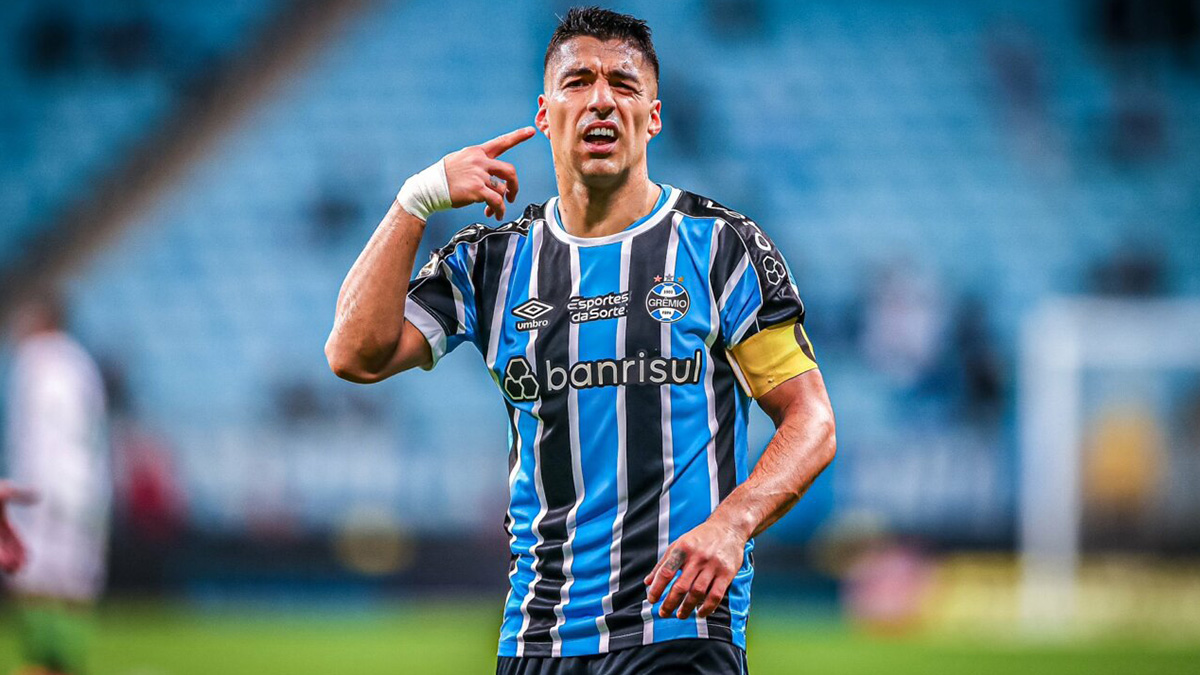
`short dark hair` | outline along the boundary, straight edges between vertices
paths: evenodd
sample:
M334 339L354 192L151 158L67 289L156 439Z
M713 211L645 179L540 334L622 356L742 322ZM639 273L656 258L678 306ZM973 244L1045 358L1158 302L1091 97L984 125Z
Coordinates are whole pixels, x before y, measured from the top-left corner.
M551 58L563 43L573 38L581 36L590 36L602 41L617 40L628 42L642 52L644 58L652 67L656 84L659 78L659 64L651 38L651 30L645 21L631 16L595 6L588 7L573 7L561 19L549 42L544 61L544 69L548 68Z

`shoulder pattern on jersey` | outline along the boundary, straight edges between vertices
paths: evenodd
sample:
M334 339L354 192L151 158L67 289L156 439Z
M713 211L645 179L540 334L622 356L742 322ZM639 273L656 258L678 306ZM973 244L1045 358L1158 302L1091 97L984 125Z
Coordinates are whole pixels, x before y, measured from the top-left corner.
M761 305L746 332L733 337L737 339L751 335L761 329L794 318L803 323L804 307L782 253L771 239L754 220L707 197L685 191L676 204L676 210L686 216L718 219L722 224L714 266L714 292L719 293L718 281L722 282L733 273L744 258L748 261L749 271L757 276L761 300Z
M754 258L762 258L773 251L778 252L773 243L765 234L759 225L747 216L706 197L685 191L676 206L676 210L686 216L702 218L714 218L723 221L725 225L733 229L744 244L747 252Z
M445 245L431 252L429 260L409 282L406 315L428 339L434 354L434 363L465 340L477 341L489 333L496 294L496 286L506 259L504 254L520 244L520 239L526 236L541 213L541 205L535 204L528 207L520 218L495 227L479 223L468 225L453 235Z
M493 226L478 222L470 224L455 233L445 245L431 252L429 261L419 270L415 280L421 280L433 274L441 262L455 255L460 245L480 245L494 235L511 234L526 236L533 223L541 216L543 204L529 204L521 217L498 226Z

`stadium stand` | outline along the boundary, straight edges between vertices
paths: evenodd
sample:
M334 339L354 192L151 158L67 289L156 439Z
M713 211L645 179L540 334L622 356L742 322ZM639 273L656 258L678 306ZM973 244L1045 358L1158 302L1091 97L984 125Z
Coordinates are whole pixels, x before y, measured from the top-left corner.
M276 2L183 2L167 4L147 2L93 3L82 4L17 0L0 6L0 39L7 48L0 51L0 88L6 93L0 105L0 153L0 209L6 214L0 230L0 271L21 256L67 206L87 197L97 183L221 61L245 46L246 40L272 13Z
M1200 155L1200 89L1193 74L1164 65L1172 95L1135 97L1133 123L1116 113L1130 96L1072 5L1032 4L1001 13L997 3L916 2L931 11L905 12L910 3L778 2L763 2L732 31L721 2L624 3L656 28L667 129L651 147L652 176L718 199L757 218L787 253L808 309L811 332L841 421L840 503L887 503L900 528L973 541L1011 537L1012 457L1007 389L1019 319L1047 294L1088 291L1099 262L1143 249L1161 271L1160 291L1200 293L1200 203ZM374 5L342 29L303 72L229 135L71 280L78 327L93 348L121 362L138 413L178 448L199 513L213 528L234 527L245 500L236 477L271 464L314 414L346 432L322 435L308 473L277 477L283 494L303 495L303 519L323 527L343 493L314 487L332 481L416 513L429 507L403 490L458 460L500 476L504 465L501 407L473 355L448 358L436 378L419 374L364 390L332 379L322 354L339 283L402 179L447 152L530 122L541 85L541 54L555 17L542 5L417 0ZM141 74L129 81L108 76L25 97L8 136L41 137L71 117L52 111L82 97L99 109L119 105L123 124L100 139L86 116L74 131L4 162L5 185L28 185L29 203L5 193L21 223L36 222L123 148L122 139L163 111L173 92L160 77ZM537 140L511 153L522 175L521 202L542 201L554 193L548 148ZM263 11L239 4L223 18L207 13L204 44L228 50ZM425 244L431 249L483 212L470 209L434 217ZM69 181L38 184L36 164L80 149ZM402 453L409 475L369 475L373 453ZM896 302L917 320L910 344L890 342ZM943 487L890 479L898 470L962 477ZM468 512L426 513L422 522L474 526ZM985 350L976 362L954 361L964 343ZM987 409L981 418L960 414L973 394ZM914 365L903 373L879 365L908 356ZM972 394L971 368L985 384Z

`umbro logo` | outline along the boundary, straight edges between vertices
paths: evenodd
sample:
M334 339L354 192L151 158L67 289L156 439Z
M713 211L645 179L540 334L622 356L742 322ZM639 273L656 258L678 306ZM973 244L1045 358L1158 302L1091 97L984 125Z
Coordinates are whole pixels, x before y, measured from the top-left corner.
M522 319L533 320L552 310L553 306L535 299L531 299L512 309L512 314Z
M541 318L555 308L551 305L535 299L530 299L511 310L512 315L525 320L516 322L516 329L520 331L528 331L548 325L548 320Z

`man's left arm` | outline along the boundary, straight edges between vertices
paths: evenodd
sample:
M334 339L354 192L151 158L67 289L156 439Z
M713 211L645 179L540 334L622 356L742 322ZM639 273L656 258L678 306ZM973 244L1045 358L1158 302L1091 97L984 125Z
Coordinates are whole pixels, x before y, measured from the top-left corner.
M646 578L649 602L656 603L678 572L680 576L661 605L660 616L666 617L673 613L684 619L699 605L698 615L705 618L717 608L742 564L746 542L776 522L796 504L816 478L832 460L836 450L835 427L832 409L820 371L814 368L789 379L757 398L759 405L773 420L777 430L748 479L728 495L706 521L675 541Z

